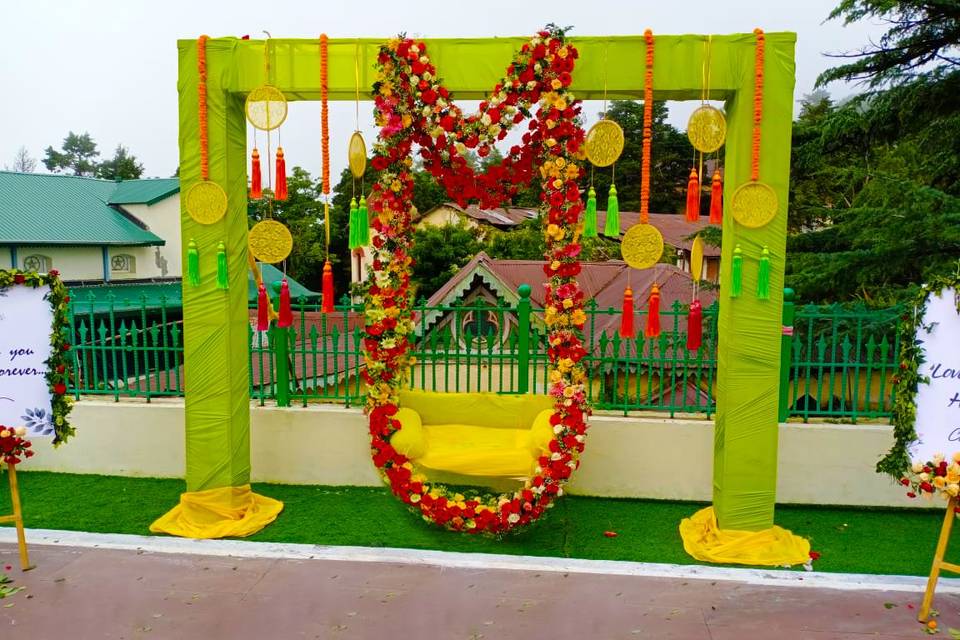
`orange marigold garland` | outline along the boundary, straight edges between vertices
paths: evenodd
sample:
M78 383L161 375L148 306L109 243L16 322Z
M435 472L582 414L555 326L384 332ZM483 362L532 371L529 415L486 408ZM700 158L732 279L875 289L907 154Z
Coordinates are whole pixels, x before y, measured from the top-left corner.
M644 87L643 136L642 153L642 166L640 204L640 224L649 224L650 167L651 160L653 99L653 73L654 39L651 29L647 29L644 33L646 48Z
M374 87L376 121L380 131L372 162L379 175L370 200L372 212L372 265L365 302L365 378L369 391L367 404L373 460L398 497L427 520L456 531L499 533L533 522L563 493L563 485L579 464L589 415L584 386L582 327L585 321L584 295L577 285L583 208L578 182L582 175L584 133L578 121L581 106L568 89L577 53L560 29L543 30L522 46L488 100L481 102L479 113L464 117L439 79L423 42L405 38L392 40L380 48L376 64L379 78ZM416 143L425 168L459 201L479 199L483 206L498 206L539 173L543 186L547 284L544 317L549 328L550 392L556 400L552 420L555 436L524 488L500 495L483 494L469 497L453 493L414 472L413 463L391 446L390 439L399 429L398 392L407 383L412 363L410 337L414 329L411 314L410 263L413 178L411 151ZM478 171L467 165L468 148L483 157L524 117L531 118L529 129L502 160Z
M207 82L206 53L206 42L210 38L206 35L202 35L198 38L197 45L198 71L199 78L198 83L198 112L200 147L200 161L201 179L205 181L209 179L208 141Z
M326 34L320 34L321 87L321 124L322 146L322 193L326 196L330 195L329 137L328 90L328 38Z
M759 181L759 169L763 97L764 75L765 37L762 29L756 28L754 32L756 38L755 55L754 93L752 143L751 166L751 181Z

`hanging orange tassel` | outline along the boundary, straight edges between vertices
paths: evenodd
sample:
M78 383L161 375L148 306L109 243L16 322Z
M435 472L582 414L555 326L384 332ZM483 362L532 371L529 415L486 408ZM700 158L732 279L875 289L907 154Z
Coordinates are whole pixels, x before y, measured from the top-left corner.
M277 326L283 328L292 326L293 320L291 306L291 297L287 279L283 277L281 284L279 303L279 308Z
M700 214L700 184L698 174L695 167L691 171L688 182L686 206L686 220L689 222L695 222L699 220Z
M660 293L658 285L653 284L651 288L651 293L649 299L647 321L645 335L648 338L658 337L661 333L660 320Z
M268 308L269 306L266 289L262 281L258 288L257 325L257 331L267 331L269 328L269 313Z
M275 201L286 201L288 196L284 154L282 147L278 147L276 154L276 185L274 197Z
M696 351L700 348L702 341L702 306L699 300L694 300L690 306L688 316L686 349L689 351Z
M322 279L322 304L321 311L324 313L330 313L334 312L334 282L332 266L329 260L324 263Z
M251 179L250 199L260 199L262 196L262 187L261 168L260 155L258 149L254 148L252 152Z
M723 190L722 179L719 170L715 170L712 179L710 206L709 222L712 224L722 224L722 214L723 206L722 202L723 194Z
M622 312L621 319L620 336L624 338L631 338L635 337L634 319L634 307L632 289L628 286L624 292Z

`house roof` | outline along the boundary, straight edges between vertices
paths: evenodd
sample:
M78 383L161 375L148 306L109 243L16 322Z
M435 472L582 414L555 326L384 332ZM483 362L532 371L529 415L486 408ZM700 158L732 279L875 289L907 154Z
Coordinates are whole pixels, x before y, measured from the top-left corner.
M517 207L507 207L492 209L482 209L476 204L469 204L466 208L452 202L446 202L430 209L418 218L422 218L439 209L452 209L457 212L479 222L502 228L509 228L520 224L524 221L537 218L539 214L537 209Z
M686 238L710 226L707 216L701 216L698 222L688 222L682 214L649 213L650 223L658 229L663 236L665 243L676 248L684 249L689 251L692 247L692 241ZM639 223L639 212L620 211L620 234L624 234L632 226ZM704 243L704 257L719 257L721 253L721 248ZM606 222L606 211L597 211L597 228L603 230Z
M180 281L169 281L167 282L110 283L91 285L77 285L69 287L72 307L75 315L81 315L107 313L112 309L115 313L138 311L143 307L147 309L178 308L182 306Z
M595 301L598 313L610 310L615 312L608 315L596 313L594 331L612 330L619 326L623 295L628 282L633 290L635 304L641 308L646 308L653 283L660 285L661 309L669 309L675 301L686 304L692 299L693 285L691 276L674 265L660 263L649 269L639 270L631 269L622 261L584 262L577 280L587 300ZM507 300L515 300L517 288L522 284L531 284L531 302L534 308L542 309L546 300L542 284L547 279L543 270L545 262L532 260L496 260L480 252L431 297L427 307L449 305L469 290L475 277L479 277ZM717 297L713 290L701 290L700 299L704 306L711 304Z
M179 181L175 179L137 180L120 182L54 174L0 172L0 244L45 245L117 245L136 246L165 244L164 240L148 230L139 220L120 209L120 205L137 203L152 204L179 191Z
M272 265L264 263L258 263L263 280L271 296L275 295L279 290L280 284L284 276L283 272ZM320 298L320 294L309 289L288 275L287 278L293 304L302 297L311 302L315 302ZM252 303L256 303L258 294L257 288L252 273L248 272L248 300Z

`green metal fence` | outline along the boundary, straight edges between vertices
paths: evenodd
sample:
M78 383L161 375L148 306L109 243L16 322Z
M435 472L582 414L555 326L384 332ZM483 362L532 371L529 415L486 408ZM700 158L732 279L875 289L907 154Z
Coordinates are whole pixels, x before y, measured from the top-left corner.
M784 331L781 382L781 417L854 420L889 417L894 396L890 381L897 364L897 321L900 310L807 306L795 308L789 291L784 305ZM477 299L460 305L428 306L424 300L415 306L411 388L439 391L548 392L550 386L546 330L541 311L531 308L529 287L520 286L516 302ZM703 343L696 352L685 349L687 310L680 302L662 311L660 337L624 339L619 336L619 309L602 308L589 301L584 336L589 399L597 409L627 412L640 410L709 416L715 411L718 304L704 308ZM178 300L148 304L148 300L105 300L71 300L70 328L75 372L71 390L76 395L153 398L184 395L182 316ZM250 329L250 395L258 404L303 405L314 402L335 402L350 406L364 403L362 309L345 299L333 314L323 314L316 303L294 302L294 326L260 333ZM637 326L643 329L646 311L638 311Z

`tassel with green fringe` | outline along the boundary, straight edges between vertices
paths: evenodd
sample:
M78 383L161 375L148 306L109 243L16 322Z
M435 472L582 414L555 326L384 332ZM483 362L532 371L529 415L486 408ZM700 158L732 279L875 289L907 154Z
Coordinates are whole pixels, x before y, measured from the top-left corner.
M218 245L217 258L217 287L222 290L227 290L229 285L228 281L227 258L224 244L221 240Z
M611 184L609 191L604 234L608 237L615 238L619 238L620 232L620 225L619 206L615 184Z
M352 251L358 247L357 240L358 220L358 206L355 198L351 198L349 211L348 234L348 248Z
M369 228L370 224L367 203L365 196L361 194L357 216L357 233L356 238L358 247L362 247L368 245L370 241L369 232Z
M731 281L730 298L738 298L742 292L742 282L743 260L742 249L738 243L734 250L731 267Z
M187 265L188 281L191 286L199 286L200 282L199 267L199 252L196 242L191 238L188 244L187 259Z
M761 300L769 300L770 296L770 256L768 248L764 245L759 262L757 292L757 298Z
M597 210L596 191L592 185L589 189L584 218L583 237L588 238L598 237L597 224Z

